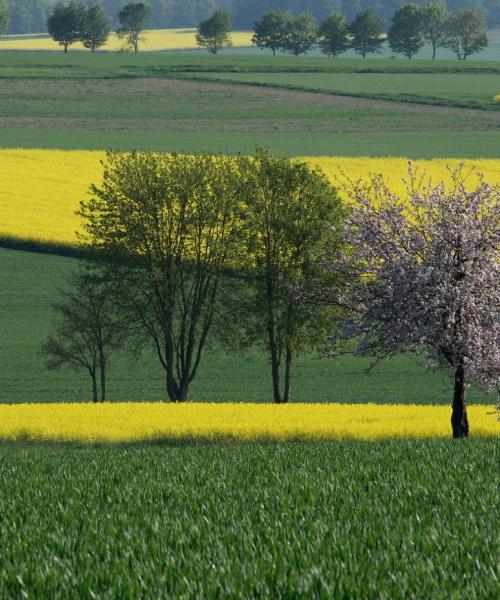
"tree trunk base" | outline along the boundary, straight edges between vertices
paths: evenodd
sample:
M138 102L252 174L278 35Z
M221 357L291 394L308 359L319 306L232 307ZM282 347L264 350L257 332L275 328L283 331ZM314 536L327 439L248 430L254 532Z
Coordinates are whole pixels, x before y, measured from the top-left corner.
M466 410L462 411L454 411L452 414L451 422L453 434L453 438L465 438L469 437L469 424Z

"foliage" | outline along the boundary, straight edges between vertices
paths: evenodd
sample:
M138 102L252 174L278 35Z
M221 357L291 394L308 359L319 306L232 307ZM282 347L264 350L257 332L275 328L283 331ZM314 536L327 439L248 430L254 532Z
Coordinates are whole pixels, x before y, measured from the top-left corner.
M468 436L468 423L465 402L465 387L473 381L493 389L500 381L500 188L483 183L471 190L466 189L460 168L452 174L452 185L426 185L414 170L410 169L406 197L395 196L378 176L368 184L357 183L350 191L355 203L349 219L346 238L352 249L348 261L353 268L351 281L345 293L339 296L341 305L354 311L355 319L349 323L349 332L361 336L358 349L359 355L391 356L400 351L425 353L433 365L445 365L453 371L455 379L452 424L454 437ZM333 259L332 268L337 266Z
M328 56L335 57L346 51L349 47L349 27L345 16L339 12L334 12L321 23L318 30L318 44L322 52Z
M106 401L106 384L107 368L111 354L121 346L124 340L124 325L117 314L112 292L106 274L92 265L81 265L69 278L67 289L62 292L63 299L53 306L59 317L56 332L42 345L42 352L47 358L47 368L52 370L67 366L88 371L92 381L92 396L94 402Z
M118 16L120 25L116 32L120 38L125 40L125 44L126 48L134 50L134 54L138 52L140 42L144 41L144 31L150 22L150 15L151 11L149 6L143 2L126 4L120 11Z
M244 161L242 175L247 211L245 231L247 265L253 276L255 295L249 296L242 311L235 311L242 323L249 313L255 317L251 324L257 330L256 335L263 342L270 359L275 403L290 401L292 369L292 362L296 354L311 345L323 345L326 337L322 315L306 310L298 298L297 289L307 286L318 275L314 268L314 257L324 245L326 238L332 238L332 228L341 220L342 212L338 195L323 174L303 163L284 158L276 158L261 150L253 159ZM280 374L283 365L285 373L284 378Z
M485 27L485 20L482 14L475 10L463 10L451 16L448 22L448 35L446 44L457 56L459 60L466 60L468 56L480 52L486 48L488 44L488 39Z
M368 9L363 12L358 14L350 25L351 43L351 47L364 58L371 53L381 53L381 49L384 43L384 24L382 19L373 9Z
M254 23L254 33L252 41L256 46L262 49L271 49L274 56L278 50L283 50L285 45L285 38L289 23L294 18L291 13L279 11L274 11L264 14L261 18Z
M109 37L111 26L109 18L100 5L94 5L87 10L81 34L81 40L85 48L91 49L93 53L97 49L105 45Z
M117 443L169 440L232 440L237 441L274 440L342 440L357 439L371 441L390 439L406 440L447 438L449 434L448 418L450 409L446 406L397 405L314 403L300 404L294 403L284 407L269 403L187 403L181 406L157 402L151 403L136 402L132 403L108 403L103 406L81 403L20 404L16 405L0 404L0 440L75 441L86 443L104 442ZM500 426L492 406L470 406L474 437L500 437Z
M410 59L424 46L424 40L422 30L422 15L420 7L417 4L412 3L402 5L395 13L388 34L389 47L396 53L402 53Z
M286 26L283 48L285 52L289 52L295 56L306 53L315 45L317 37L317 29L314 17L309 13L304 13L288 20Z
M58 3L49 17L47 21L47 28L49 33L56 42L63 46L65 54L68 50L68 47L81 39L82 30L84 25L86 14L86 8L82 1L72 1L68 4Z
M202 47L206 47L214 56L220 49L230 47L232 44L231 40L232 22L232 16L226 11L218 10L208 19L199 24L196 37L197 44Z
M4 0L0 0L0 36L5 33L8 27L10 17L8 8L5 3Z
M433 50L432 59L435 60L438 47L445 47L448 35L448 22L450 17L450 13L445 5L439 2L432 2L421 7L422 26L422 30L425 40L431 44Z
M232 159L221 156L191 156L139 153L128 155L113 153L108 155L105 166L102 186L92 185L90 200L81 202L81 213L88 244L93 250L107 252L125 262L124 269L114 264L111 270L118 281L114 285L131 324L140 323L145 336L153 346L165 371L167 394L175 402L186 400L189 388L198 370L212 324L219 285L223 270L230 266L237 231L239 182Z

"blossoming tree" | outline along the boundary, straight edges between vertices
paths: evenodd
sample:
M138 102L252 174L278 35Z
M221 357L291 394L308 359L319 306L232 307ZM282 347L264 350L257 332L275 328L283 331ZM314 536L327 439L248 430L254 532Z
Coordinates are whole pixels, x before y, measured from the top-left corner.
M345 234L352 250L348 259L351 275L339 303L357 316L350 321L351 334L359 336L358 354L387 357L399 352L413 352L425 354L433 365L447 366L454 371L454 390L451 423L454 437L468 437L469 431L466 404L466 387L473 382L491 389L500 383L500 189L481 181L471 190L466 186L463 169L452 172L452 186L428 184L410 167L406 198L393 195L380 176L372 178L369 183L356 183L350 188L355 205L346 224ZM338 257L331 262L332 268L339 269Z

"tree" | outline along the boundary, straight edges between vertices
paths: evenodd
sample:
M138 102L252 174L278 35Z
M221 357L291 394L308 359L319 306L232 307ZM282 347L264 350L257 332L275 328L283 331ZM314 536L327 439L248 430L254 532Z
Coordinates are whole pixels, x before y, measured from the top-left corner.
M464 60L472 54L480 52L488 46L488 39L483 15L478 10L462 10L451 16L448 23L448 33L446 46L454 52L459 60Z
M196 376L213 322L219 286L224 271L233 262L241 209L238 194L241 184L232 157L193 155L188 156L148 153L121 154L110 153L105 167L102 187L92 186L90 199L80 205L89 247L117 258L113 267L115 282L128 322L140 324L144 336L152 343L164 372L168 396L174 403L187 400L190 384Z
M111 354L122 345L124 338L124 325L116 313L114 300L105 274L92 266L84 266L73 272L69 280L70 288L64 291L64 300L54 305L59 317L56 333L43 344L42 353L48 357L47 366L51 370L60 368L67 365L75 369L85 369L90 375L92 382L92 396L94 402L106 401L106 390L107 368Z
M197 31L196 38L197 44L201 47L206 47L214 56L220 49L231 46L232 17L229 13L223 10L218 10L211 17L199 24Z
M448 23L450 15L446 5L439 3L431 3L421 7L422 23L422 30L425 40L431 44L433 50L432 59L435 60L438 47L446 46L448 27Z
M318 43L323 53L331 57L335 57L346 51L349 47L349 27L345 16L339 12L334 12L320 24L318 32Z
M385 41L383 36L384 28L384 24L382 18L372 9L369 9L357 15L354 20L350 25L351 43L351 47L364 58L370 53L381 53L381 49Z
M0 0L0 36L4 34L7 30L9 23L9 12L7 7L4 2L4 0Z
M111 28L110 20L103 8L99 5L94 5L88 9L83 24L81 38L84 47L89 49L93 52L102 46L107 42Z
M279 11L273 11L262 16L259 20L254 23L254 34L252 41L256 46L262 49L271 49L275 57L276 51L284 49L286 31L289 23L294 17L291 13Z
M416 4L410 3L402 6L396 11L393 17L391 26L388 33L389 46L394 52L403 54L410 60L424 46L424 41L422 27L422 15L420 7Z
M317 344L318 332L325 323L321 313L310 311L299 298L298 290L309 286L318 276L316 255L320 253L327 239L333 235L332 226L338 225L342 215L341 203L335 190L320 171L312 170L307 164L284 158L276 158L261 150L253 159L243 159L242 176L248 213L246 221L246 253L249 271L253 274L254 294L249 294L248 309L252 312L251 326L257 325L256 336L263 340L270 357L274 402L287 403L290 399L293 355L305 348ZM285 372L282 377L282 365Z
M317 29L314 17L309 12L304 14L294 17L287 22L286 26L284 44L284 50L293 54L296 56L305 53L313 47L316 42L317 36Z
M120 11L118 15L120 26L117 30L117 33L120 38L125 40L125 46L129 49L133 49L134 53L138 52L140 42L144 40L144 31L150 22L151 10L144 2L126 4Z
M80 2L73 1L66 5L62 3L58 3L49 17L47 21L47 28L50 35L56 41L64 48L66 54L69 46L81 39L81 35L86 13L86 7Z
M457 171L452 175L453 186L424 184L416 172L410 169L407 194L402 198L393 194L385 185L381 177L377 177L367 184L357 184L351 192L354 207L347 223L346 240L351 247L349 262L353 266L352 277L340 302L352 310L355 316L348 325L349 334L359 338L358 354L385 358L400 352L412 352L426 355L430 365L446 366L453 371L454 387L451 422L454 437L466 437L470 433L466 405L466 388L472 381L493 389L500 381L500 190L483 183L471 191L465 187L463 173Z

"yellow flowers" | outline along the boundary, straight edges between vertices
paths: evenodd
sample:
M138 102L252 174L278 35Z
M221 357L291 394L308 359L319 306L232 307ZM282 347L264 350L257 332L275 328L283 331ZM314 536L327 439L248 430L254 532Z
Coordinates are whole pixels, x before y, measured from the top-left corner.
M151 30L144 33L144 40L140 45L140 51L157 51L191 49L197 47L195 36L196 29L163 29L161 30ZM29 34L24 36L7 36L0 39L0 50L61 51L61 47L48 36L35 37ZM252 32L232 32L231 37L234 47L243 47L252 46ZM124 43L113 33L107 43L102 49L108 51L118 51L122 49ZM84 50L82 43L76 43L69 48L72 50Z
M74 244L77 240L76 232L80 227L80 219L76 214L81 200L86 199L90 183L101 183L102 167L99 162L105 158L104 152L77 151L19 150L0 150L0 235L53 243ZM303 159L313 165L320 167L334 183L344 174L354 180L367 177L371 173L383 173L395 191L403 191L402 178L407 175L408 161L403 158L361 158L316 157ZM485 176L486 180L492 183L500 183L500 160L457 160L438 159L430 161L415 161L415 166L424 171L435 181L449 178L448 166L456 166L463 162L468 173L468 181L472 186L478 179L473 172L474 168Z
M496 103L500 103L500 93L499 95L495 95L493 99L493 102Z
M314 439L352 439L375 440L389 438L403 439L414 438L450 438L450 408L446 406L386 405L370 404L298 404L284 405L262 404L211 404L201 403L177 405L158 403L130 403L126 404L40 404L0 405L0 438L14 440L24 439L98 442L120 442L170 438L234 438L239 440L270 439L286 440L299 438ZM473 436L499 436L500 424L493 408L488 406L470 406L469 412Z

